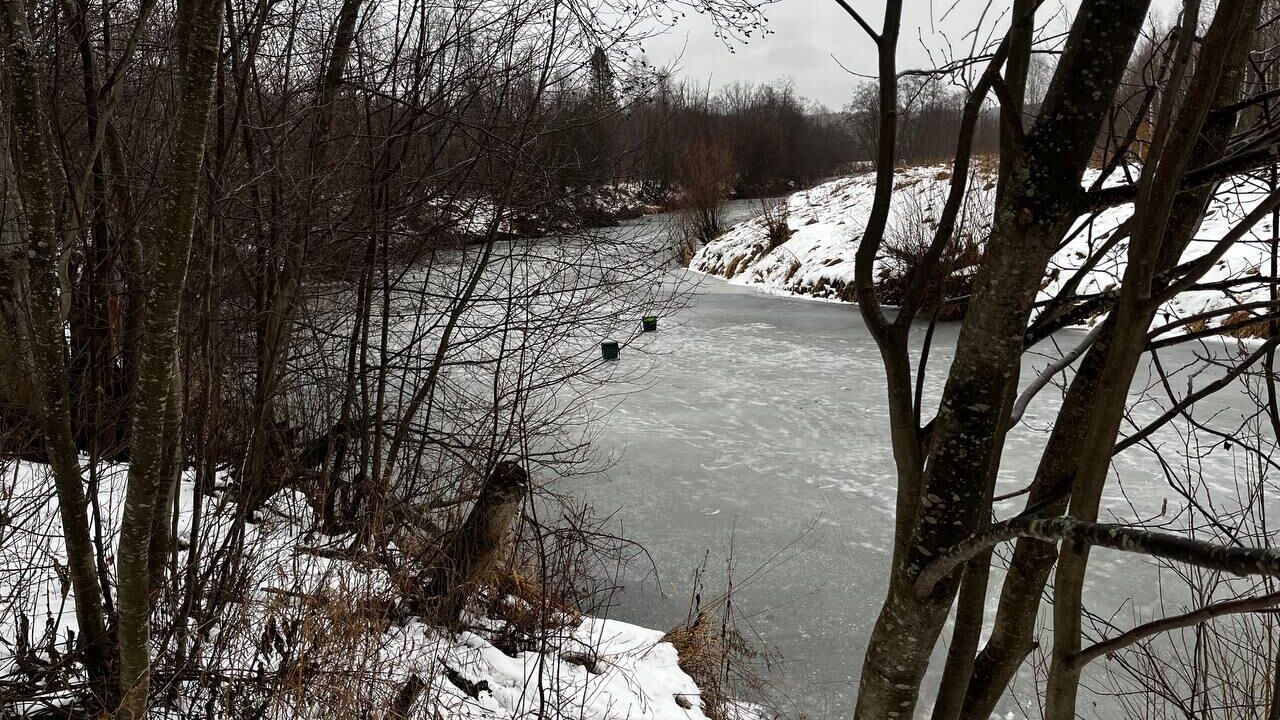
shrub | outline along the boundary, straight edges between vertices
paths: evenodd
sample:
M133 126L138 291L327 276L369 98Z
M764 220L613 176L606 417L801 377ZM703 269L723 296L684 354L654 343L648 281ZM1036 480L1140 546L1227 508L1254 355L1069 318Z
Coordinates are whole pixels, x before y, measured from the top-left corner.
M981 263L992 210L990 193L972 191L966 198L949 241L940 258L940 267L925 277L922 265L934 238L938 222L936 214L941 205L941 198L927 198L915 193L907 193L885 238L883 261L879 275L879 289L882 302L892 305L900 304L909 289L923 282L931 284L931 288L921 310L927 314L935 313L938 320L957 320L963 317L977 269Z
M789 205L786 198L773 198L758 200L759 218L764 227L768 250L774 249L785 243L791 236L793 231L789 228Z
M689 223L697 238L704 242L711 240L724 230L721 214L723 203L731 188L735 175L733 158L726 147L711 139L702 138L691 143L681 158L678 170L681 189L682 205Z

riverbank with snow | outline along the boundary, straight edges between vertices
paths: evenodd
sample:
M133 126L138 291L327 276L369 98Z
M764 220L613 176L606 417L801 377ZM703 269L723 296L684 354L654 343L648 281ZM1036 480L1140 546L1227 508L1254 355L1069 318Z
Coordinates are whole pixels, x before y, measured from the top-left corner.
M661 631L571 612L531 613L527 600L512 595L477 604L486 614L470 616L459 633L386 610L398 593L390 564L358 551L352 537L315 533L310 503L298 492L277 493L236 538L237 510L228 485L197 497L190 475L180 481L174 569L185 567L192 552L194 508L203 503L197 551L218 566L223 558L244 563L244 586L220 589L236 596L222 605L206 599L174 624L185 627L186 661L166 652L155 659L155 676L167 679L169 704L153 708L153 717L205 716L303 718L358 717L377 707L376 717L511 720L518 718L706 720L698 684L682 669L677 650ZM66 709L80 680L76 666L63 662L74 650L74 594L68 583L58 508L47 466L26 462L4 464L0 484L0 597L6 598L0 618L0 718ZM109 584L114 596L114 549L123 504L127 467L115 464L95 475ZM172 619L180 594L170 587L157 604L157 618ZM746 707L729 702L720 716L750 717ZM502 605L514 607L515 613L489 612Z
M828 300L852 301L855 258L874 198L874 174L865 174L826 182L785 199L790 237L778 245L770 241L768 222L761 215L740 223L698 250L689 269L769 291ZM1262 221L1228 251L1200 281L1200 287L1236 282L1227 288L1190 289L1164 304L1156 325L1172 324L1170 333L1222 328L1247 337L1256 334L1256 328L1246 327L1249 317L1267 313L1266 308L1232 309L1267 300L1272 227L1270 219ZM1114 237L1134 209L1127 203L1081 219L1050 262L1039 300L1052 298L1073 284L1076 297L1094 295L1118 286L1126 265L1127 239ZM874 272L882 280L892 272L893 247L906 248L931 235L946 198L951 173L946 166L909 168L898 173L886 241ZM1202 256L1268 194L1262 182L1241 176L1223 184L1212 202L1200 229L1183 258L1184 262ZM989 170L978 170L970 180L970 192L959 221L964 232L980 237L988 223L995 190L995 177ZM1092 183L1096 175L1086 175L1085 184Z

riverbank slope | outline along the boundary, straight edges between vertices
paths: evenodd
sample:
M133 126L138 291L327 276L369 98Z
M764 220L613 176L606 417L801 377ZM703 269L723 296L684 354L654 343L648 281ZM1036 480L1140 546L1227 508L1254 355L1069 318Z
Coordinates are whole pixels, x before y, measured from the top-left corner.
M852 301L855 257L874 197L874 175L869 173L826 182L785 198L785 219L789 236L782 243L763 214L740 223L698 250L689 266L695 271L728 279L732 283L826 300ZM1199 286L1233 285L1189 290L1163 305L1156 324L1171 324L1170 333L1218 329L1245 337L1257 337L1266 328L1247 324L1250 317L1267 313L1267 308L1238 309L1268 299L1273 227L1268 218L1227 251L1201 281ZM1084 297L1108 291L1119 284L1126 265L1127 239L1115 237L1133 210L1131 203L1082 217L1050 263L1040 299L1056 296L1071 283L1076 283L1075 296ZM885 282L918 243L929 239L946 198L951 173L946 166L908 168L899 172L886 240L876 268L877 278ZM1210 205L1203 224L1182 260L1186 261L1204 255L1268 193L1266 186L1241 176L1225 182ZM969 180L970 192L959 222L964 237L981 238L988 229L996 177L982 168ZM1086 175L1085 184L1091 184L1097 175Z

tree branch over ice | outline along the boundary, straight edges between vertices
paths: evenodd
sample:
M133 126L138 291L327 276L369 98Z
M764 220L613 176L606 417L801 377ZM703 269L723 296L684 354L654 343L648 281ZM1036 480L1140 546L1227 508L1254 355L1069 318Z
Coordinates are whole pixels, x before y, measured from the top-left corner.
M1251 612L1272 607L1280 603L1280 592L1273 592L1264 595L1230 600L1211 604L1186 613L1158 619L1138 626L1118 636L1089 646L1073 656L1072 661L1076 667L1082 667L1101 656L1118 651L1153 635L1199 624L1224 615Z
M1137 529L1113 524L1082 522L1070 517L1043 518L1031 516L1016 518L996 524L949 549L922 569L915 582L915 591L918 597L928 596L937 584L956 568L994 545L1019 538L1027 538L1050 542L1064 540L1083 545L1104 547L1124 552L1142 554L1242 576L1257 575L1280 577L1280 551L1274 549L1229 547L1201 541L1170 533Z
M1197 189L1220 182L1232 176L1259 169L1274 163L1280 156L1280 144L1270 144L1264 147L1241 152L1188 172L1183 177L1180 190L1185 191ZM1085 193L1083 211L1098 210L1134 202L1139 191L1136 182L1097 190Z
M1019 396L1015 402L1008 424L1012 428L1023 416L1031 400L1059 373L1068 367L1095 343L1106 323L1099 321L1076 347L1068 351L1055 361L1045 368Z
M1259 361L1265 359L1280 343L1280 337L1271 337L1245 359L1219 379L1186 396L1153 421L1140 430L1118 442L1113 453L1117 454L1140 442L1190 408L1198 401L1213 394L1235 382L1239 376Z

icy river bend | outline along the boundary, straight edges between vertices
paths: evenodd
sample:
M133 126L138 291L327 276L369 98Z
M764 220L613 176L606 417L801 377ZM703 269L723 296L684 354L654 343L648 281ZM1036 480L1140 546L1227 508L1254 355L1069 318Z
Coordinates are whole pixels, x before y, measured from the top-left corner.
M651 627L670 628L685 618L693 572L710 549L708 590L718 591L731 544L737 585L734 599L745 618L741 628L752 640L778 650L783 662L768 673L788 716L845 717L850 712L863 652L883 596L890 547L895 486L888 440L883 378L878 352L854 306L772 295L707 277L694 306L663 322L644 354L624 350L620 364L644 369L643 387L611 412L599 448L618 455L617 463L600 477L580 483L579 491L601 511L618 510L618 522L650 552L662 582L661 593L644 568L634 568L612 616ZM1156 569L1133 556L1095 553L1088 594L1093 610L1126 627L1157 610ZM1132 450L1116 459L1123 487L1113 482L1102 515L1120 521L1157 516L1166 500L1173 506L1178 500L1144 454ZM1061 393L1050 387L1033 403L1006 445L999 493L1023 488L1033 472ZM938 397L959 326L947 323L935 335L926 396ZM1236 387L1197 406L1196 414L1237 425L1248 403ZM1161 353L1167 367L1180 367L1196 353L1236 354L1235 343L1214 342ZM1001 711L1031 716L1029 672L1019 678ZM1080 706L1085 715L1116 716L1119 709L1102 697L1095 706L1085 695ZM1217 468L1230 480L1232 462L1228 453L1200 461L1207 471ZM1024 364L1024 381L1047 360L1034 354ZM1020 510L1020 499L997 506L1003 516ZM1155 417L1159 410L1139 404L1135 417ZM1066 346L1084 334L1071 330L1058 339ZM1135 395L1151 381L1140 376ZM1166 609L1180 605L1165 593ZM662 218L646 218L636 222L662 224Z

